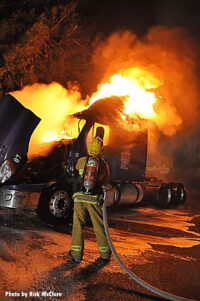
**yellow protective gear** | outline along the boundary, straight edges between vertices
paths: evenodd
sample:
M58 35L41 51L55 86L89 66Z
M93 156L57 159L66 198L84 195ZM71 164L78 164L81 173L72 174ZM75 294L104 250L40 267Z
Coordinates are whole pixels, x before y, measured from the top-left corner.
M95 137L89 145L88 148L88 152L90 156L97 156L102 154L103 148L103 142L101 138L97 137Z
M91 219L94 229L98 246L98 250L101 257L105 259L109 259L111 255L111 251L107 241L103 221L101 206L95 204L91 204L83 202L75 202L74 204L73 225L72 234L72 238L70 250L71 255L78 260L82 259L84 251L84 227L87 223L88 217L88 212Z

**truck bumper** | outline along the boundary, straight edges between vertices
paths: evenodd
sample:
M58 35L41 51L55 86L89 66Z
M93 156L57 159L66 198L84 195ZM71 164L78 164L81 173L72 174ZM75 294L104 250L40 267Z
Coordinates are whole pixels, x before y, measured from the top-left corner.
M46 184L41 183L43 184L29 184L9 185L4 185L0 187L0 207L13 208L22 208L26 209L31 208L36 209L38 205L39 200L42 189L44 188Z

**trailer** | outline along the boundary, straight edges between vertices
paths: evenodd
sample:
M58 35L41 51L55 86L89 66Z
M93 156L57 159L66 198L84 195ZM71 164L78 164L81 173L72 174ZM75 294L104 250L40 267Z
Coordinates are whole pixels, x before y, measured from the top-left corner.
M0 139L0 207L15 208L34 208L42 221L49 224L54 224L72 219L73 205L72 194L76 191L77 175L75 169L76 162L81 157L87 155L87 144L93 137L98 136L105 140L106 136L108 141L104 148L104 156L110 168L110 187L107 199L108 206L119 207L124 204L136 204L147 202L148 204L164 208L181 204L186 201L186 192L183 183L165 182L156 178L147 179L145 176L147 156L148 132L145 126L145 121L138 118L133 119L123 113L124 109L123 101L118 97L114 97L98 100L86 110L78 112L72 116L78 120L79 133L77 139L63 140L57 142L50 153L46 156L39 156L27 161L28 146L30 138L34 130L40 122L40 118L20 104L12 95L8 94L0 101L0 126L1 130Z

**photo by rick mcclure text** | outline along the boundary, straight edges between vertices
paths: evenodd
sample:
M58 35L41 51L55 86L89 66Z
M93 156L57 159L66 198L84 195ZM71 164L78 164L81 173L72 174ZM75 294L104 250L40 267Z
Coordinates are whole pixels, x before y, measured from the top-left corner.
M8 297L12 298L19 297L23 298L34 297L62 297L62 293L61 292L47 291L5 291L5 296Z

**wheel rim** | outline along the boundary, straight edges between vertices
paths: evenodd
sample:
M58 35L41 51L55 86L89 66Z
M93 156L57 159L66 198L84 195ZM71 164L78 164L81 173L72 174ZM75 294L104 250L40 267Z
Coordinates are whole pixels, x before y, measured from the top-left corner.
M67 210L69 210L70 206L70 199L69 195L66 191L62 190L58 190L52 195L49 204L49 210L51 214L57 217L62 217L66 215L67 214Z

